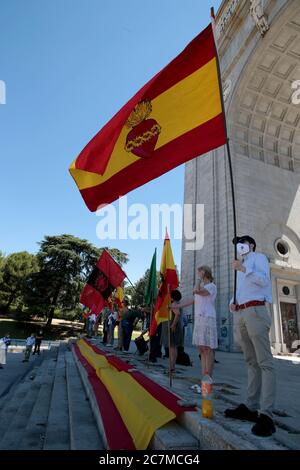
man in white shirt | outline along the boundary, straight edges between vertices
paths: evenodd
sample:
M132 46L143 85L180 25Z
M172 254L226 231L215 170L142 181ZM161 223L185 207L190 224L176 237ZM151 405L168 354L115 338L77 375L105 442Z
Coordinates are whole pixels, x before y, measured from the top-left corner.
M35 336L33 332L26 340L25 347L24 356L25 356L23 361L21 362L28 362L29 360L32 349L35 343Z
M88 318L88 336L90 337L94 336L95 332L95 330L94 329L97 317L96 316L93 312Z
M275 399L275 376L273 360L270 345L269 335L271 324L271 317L265 303L272 303L272 293L269 264L265 254L255 252L256 242L252 237L246 235L235 239L232 242L237 245L239 260L233 260L233 267L237 272L237 280L236 303L231 298L230 309L238 318L238 340L243 351L248 370L248 377L247 400L246 405L242 404L236 408L225 410L225 416L237 419L252 421L256 423L252 428L252 434L263 437L271 436L275 431L272 413Z

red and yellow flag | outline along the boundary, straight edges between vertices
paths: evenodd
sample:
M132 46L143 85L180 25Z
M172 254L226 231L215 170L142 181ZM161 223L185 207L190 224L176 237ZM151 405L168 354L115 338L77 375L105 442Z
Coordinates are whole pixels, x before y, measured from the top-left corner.
M91 309L97 316L106 305L112 305L112 293L114 289L122 284L126 274L106 250L103 251L88 279L80 295L80 303Z
M162 322L167 321L169 317L169 305L171 302L170 292L178 287L179 283L176 269L174 261L168 233L166 232L163 249L160 269L161 281L157 297L149 332L150 336L154 335L158 325Z
M186 47L183 52L147 83L91 140L71 165L70 172L76 183L86 204L91 211L96 211L99 205L109 203L121 196L187 161L222 145L226 142L226 135L217 68L217 55L211 24Z
M81 368L83 366L87 374L87 379L94 395L94 402L100 413L102 425L102 436L107 450L146 450L156 430L186 411L196 411L195 407L182 407L178 401L178 396L153 381L116 356L108 354L86 340L81 338L73 347Z
M124 288L121 286L119 287L117 287L115 294L115 299L114 297L115 302L120 310L121 309L123 308L124 291Z

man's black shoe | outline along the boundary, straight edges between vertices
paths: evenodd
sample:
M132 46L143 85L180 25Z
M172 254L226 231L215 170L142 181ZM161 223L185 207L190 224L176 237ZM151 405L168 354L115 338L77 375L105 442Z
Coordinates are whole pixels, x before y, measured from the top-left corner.
M260 414L256 423L252 428L251 430L254 435L261 437L268 437L272 436L272 434L276 432L276 429L274 423L272 419L266 415L262 414Z
M242 404L240 404L237 408L231 409L226 409L224 413L226 417L230 417L230 418L249 421L253 422L257 422L258 418L258 412L256 411L251 411L246 405Z

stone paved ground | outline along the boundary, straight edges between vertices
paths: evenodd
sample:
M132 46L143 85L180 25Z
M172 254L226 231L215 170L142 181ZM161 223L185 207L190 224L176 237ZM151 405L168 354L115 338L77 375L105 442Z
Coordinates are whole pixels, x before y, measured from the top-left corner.
M5 392L8 387L19 380L33 365L33 363L39 359L38 357L31 357L29 363L23 363L22 361L24 357L23 353L19 352L20 353L8 353L7 359L7 363L0 371L0 398Z
M226 407L244 402L247 380L245 362L241 353L232 353L216 351L216 359L220 362L215 364L214 377L215 384L214 388L215 394L214 404L215 412L215 420L225 429L248 440L250 444L256 445L260 448L275 449L285 446L294 449L300 449L300 359L286 360L274 358L277 381L277 397L274 418L277 425L276 439L263 439L254 437L251 432L251 423L239 422L225 418L223 414ZM184 350L191 356L193 367L177 366L177 372L173 381L172 390L186 400L195 401L200 407L201 395L191 388L194 384L200 384L200 363L196 349L191 347ZM168 363L167 359L159 359L156 364L148 364L146 356L139 356L132 341L129 353L119 352L105 346L105 350L116 354L120 354L123 359L142 369L144 373L165 386L170 385L167 373ZM98 339L99 346L104 347Z
M226 419L223 414L225 408L243 401L246 387L246 369L242 354L217 351L216 357L219 362L215 365L214 378L214 384L215 395L214 402L215 416L212 424L219 426L221 436L225 436L222 442L215 439L217 429L201 417L200 413L190 417L192 421L189 430L193 427L199 430L202 426L202 435L198 437L200 441L207 436L207 428L211 426L211 435L215 442L209 443L218 449L219 444L222 445L232 438L233 448L240 448L279 449L287 448L300 449L300 361L285 360L274 358L277 377L277 398L275 414L275 419L277 426L277 433L271 439L259 439L251 434L251 423L241 422ZM177 366L177 373L173 380L172 390L185 400L196 403L200 408L201 395L190 387L200 383L200 362L195 348L186 348L193 362L193 367ZM139 356L133 342L131 344L130 353L121 353L101 344L100 338L95 340L97 344L108 352L120 355L122 359L129 362L151 378L166 387L170 386L167 372L169 362L165 359L159 359L157 364L148 364L146 356ZM39 358L31 358L30 363L22 363L23 355L19 353L9 353L7 365L0 372L0 398L12 383L19 380L32 367L38 365Z

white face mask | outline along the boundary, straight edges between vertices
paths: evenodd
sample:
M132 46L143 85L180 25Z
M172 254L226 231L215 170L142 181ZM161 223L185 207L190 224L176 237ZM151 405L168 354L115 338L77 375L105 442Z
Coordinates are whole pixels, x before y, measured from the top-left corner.
M245 243L237 243L237 252L239 256L242 256L247 254L248 252L249 254L250 249L249 245Z

